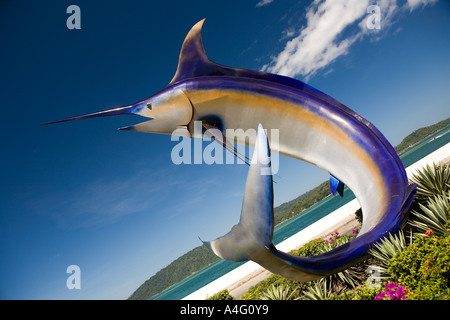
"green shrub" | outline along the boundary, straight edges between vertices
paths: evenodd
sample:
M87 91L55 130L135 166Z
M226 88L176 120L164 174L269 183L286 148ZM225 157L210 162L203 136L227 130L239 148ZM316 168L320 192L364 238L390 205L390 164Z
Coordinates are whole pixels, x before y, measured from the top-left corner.
M375 296L377 296L382 290L382 288L370 288L366 286L363 286L352 290L344 291L340 294L334 294L330 296L327 300L374 300Z
M286 279L276 274L272 274L272 275L255 285L248 289L244 295L240 297L240 300L259 300L263 298L272 288L282 287L289 288L291 292L295 292L290 299L294 299L298 297L301 292L306 288L307 284L294 281Z
M362 214L362 210L360 207L355 213L356 218L360 225L361 223L362 225L362 221L363 217Z
M315 295L317 299L328 297L332 292L339 291L348 286L355 287L360 281L361 273L365 278L365 266L359 265L348 269L337 274L327 277L322 280L321 284L325 283L327 289L325 294L314 294L320 289L323 293L322 286L317 285L317 281L304 283L288 280L278 275L274 274L249 289L240 299L243 300L256 300L275 296L275 291L281 288L290 288L286 292L290 299L305 299L305 293L310 293L310 296ZM356 236L339 236L337 232L331 235L331 238L325 241L321 239L314 239L298 249L290 251L289 254L300 256L311 256L321 254L353 239Z
M320 239L315 239L311 241L310 241L300 248L295 250L290 251L289 254L295 255L298 256L310 256L317 255L323 252L319 249L323 246L324 242L324 241Z
M206 300L234 300L234 299L230 294L228 290L228 288L217 293L212 296L207 298Z
M240 297L240 300L257 300L262 299L265 294L273 287L283 286L288 287L293 291L295 291L295 296L290 297L293 299L298 298L300 295L309 284L310 283L302 283L286 279L278 275L274 274L264 280L255 285L248 289L244 295ZM309 256L316 255L321 253L320 247L324 245L324 241L320 239L314 239L298 249L290 251L289 254L300 256Z
M240 300L259 300L263 293L267 291L273 283L274 283L279 279L277 278L283 279L279 276L274 274L261 281L257 284L253 286L246 291L243 296L240 297Z
M276 286L277 285L272 285L268 290L261 295L261 299L264 300L291 300L295 299L296 295L297 289L292 290L289 284L283 285L285 284L283 284Z
M390 278L390 273L389 275L388 269L390 261L395 255L403 250L407 246L406 240L404 234L401 229L396 235L389 234L389 237L385 237L375 244L373 248L369 250L370 254L377 259L377 265L379 273L377 276L373 276L375 280L385 280Z
M421 300L450 299L450 290L449 286L450 278L450 236L439 238L431 236L416 235L412 244L404 249L404 250L389 261L389 271L393 280L408 288L412 293L407 297L409 300L416 299Z
M348 287L355 288L366 278L366 274L365 270L367 269L365 265L361 263L350 267L340 272L330 275L323 280L327 282L326 288L329 288L329 292L339 292L344 289ZM357 236L353 235L346 235L342 236L337 232L332 233L330 238L326 239L323 243L318 249L320 253L324 253L329 251L346 243L352 240Z

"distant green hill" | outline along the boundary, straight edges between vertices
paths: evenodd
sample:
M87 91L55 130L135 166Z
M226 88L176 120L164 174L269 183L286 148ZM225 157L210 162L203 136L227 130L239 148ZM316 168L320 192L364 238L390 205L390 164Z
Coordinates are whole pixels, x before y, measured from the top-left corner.
M215 261L220 259L205 246L202 245L193 249L175 260L167 266L159 271L142 284L129 298L131 300L146 300L161 292L172 285L181 281L193 273L200 270Z
M449 125L450 125L450 118L439 122L433 125L432 125L418 129L410 134L405 138L402 141L399 145L395 147L396 153L401 153L429 136L442 129Z
M131 300L146 300L161 292L172 285L181 281L193 273L198 271L219 259L204 246L199 246L190 251L177 259L151 277L140 286L129 298ZM286 220L291 218L324 198L330 194L329 187L329 182L325 181L315 188L288 202L282 204L274 209L275 221L276 225ZM399 153L407 149L434 133L450 125L450 118L430 126L418 129L402 140L402 142L394 149Z
M313 205L328 196L330 193L329 181L325 181L317 187L305 193L294 199L275 208L274 209L274 218L275 226L291 218L312 206Z

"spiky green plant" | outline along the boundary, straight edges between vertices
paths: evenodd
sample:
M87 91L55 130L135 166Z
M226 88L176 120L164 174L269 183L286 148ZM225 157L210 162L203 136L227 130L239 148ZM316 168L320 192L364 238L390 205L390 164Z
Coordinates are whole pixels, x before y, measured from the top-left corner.
M359 283L359 278L360 274L364 272L365 268L361 265L356 265L335 274L333 274L323 279L323 280L329 284L331 290L335 292L339 291L343 288L349 286L352 288L356 288ZM340 236L337 232L330 235L332 236L321 245L318 249L319 253L325 253L337 247L350 241L356 237L354 236Z
M402 251L406 246L406 240L404 234L402 230L398 231L395 235L389 234L389 236L382 239L374 245L374 248L370 249L369 252L372 256L378 259L378 268L379 274L373 276L374 279L379 281L384 280L391 278L388 272L389 260L393 258L397 253Z
M411 226L416 227L418 231L424 233L431 229L434 234L439 237L443 236L450 235L450 230L448 229L448 225L450 218L450 191L428 198L426 205L419 203L420 211L412 210L413 217L410 221Z
M433 166L428 164L421 169L416 171L411 177L411 181L417 185L416 200L420 202L426 202L428 198L439 195L443 193L447 193L450 189L450 165L448 164L438 165L433 162Z
M276 286L277 285L272 285L268 290L261 295L261 300L293 300L295 296L297 289L293 290L288 286L290 285L282 285L284 284Z
M322 278L322 279L316 281L314 285L308 287L303 294L301 298L303 300L324 300L330 297L332 293L331 287L326 279Z

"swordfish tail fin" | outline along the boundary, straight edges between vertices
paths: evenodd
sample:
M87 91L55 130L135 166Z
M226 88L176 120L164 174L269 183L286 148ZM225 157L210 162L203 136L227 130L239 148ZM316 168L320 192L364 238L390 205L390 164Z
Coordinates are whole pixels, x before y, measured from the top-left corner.
M370 246L379 240L381 233L396 232L404 222L405 211L409 208L415 192L415 185L408 186L408 193L400 213L393 214L390 218L390 230L374 230L352 241L324 254L308 257L300 257L291 255L278 250L272 243L273 237L274 220L273 207L273 183L270 165L270 151L267 138L261 125L259 125L254 154L249 169L240 219L239 223L233 226L229 233L213 241L201 241L206 246L218 256L223 259L237 262L251 260L268 270L291 280L305 282L319 279L328 275L339 272L364 259ZM335 191L340 192L344 184L332 176Z
M267 137L261 124L259 124L255 148L248 174L246 184L240 219L239 223L233 226L229 233L212 241L204 241L199 237L203 244L219 257L226 260L238 262L252 260L271 272L279 274L291 280L308 281L319 279L323 276L308 272L308 267L304 268L301 261L292 261L291 256L277 250L272 242L274 226L273 199L273 183L270 158L270 151Z
M274 226L273 199L273 181L271 173L270 151L267 137L261 125L259 125L255 148L247 178L241 214L239 223L233 226L229 233L212 241L204 241L199 237L203 244L219 257L226 260L237 262L252 260L271 272L279 274L289 279L299 281L309 281L318 279L324 276L308 272L309 267L303 267L303 261L293 260L291 255L278 251L272 242Z
M218 256L223 259L231 261L241 261L252 260L257 253L261 251L265 251L272 245L273 229L273 188L270 164L270 152L267 138L263 128L259 124L255 148L248 174L242 208L240 220L238 224L232 227L231 231L224 236L212 241L203 241L204 244Z

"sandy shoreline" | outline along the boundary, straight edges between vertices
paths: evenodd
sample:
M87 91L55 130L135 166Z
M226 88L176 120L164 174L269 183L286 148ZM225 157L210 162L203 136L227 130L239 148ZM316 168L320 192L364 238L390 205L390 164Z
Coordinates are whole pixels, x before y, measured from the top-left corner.
M298 248L313 239L329 237L330 234L337 231L341 234L349 234L353 228L358 225L354 214L360 207L358 201L355 199L318 221L277 245L277 249L286 252ZM228 289L231 295L236 299L243 295L248 289L272 274L252 261L249 261L189 295L182 300L203 300L224 289ZM409 177L419 169L427 164L444 162L445 163L450 163L450 142L405 169Z

